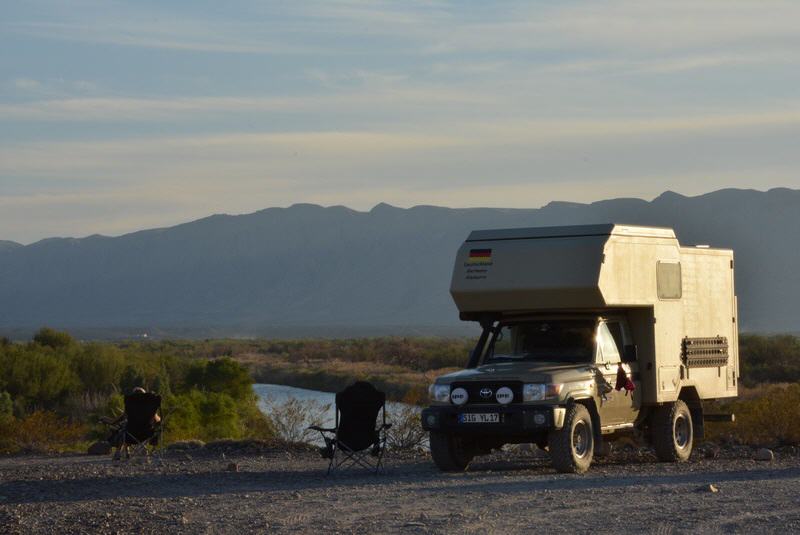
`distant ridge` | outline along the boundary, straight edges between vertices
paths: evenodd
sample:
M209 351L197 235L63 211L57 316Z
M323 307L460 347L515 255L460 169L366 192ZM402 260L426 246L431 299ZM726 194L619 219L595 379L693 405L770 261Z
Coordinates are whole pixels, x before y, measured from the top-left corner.
M767 191L725 189L692 198L668 191L649 202L639 199L611 199L588 204L554 201L539 209L449 208L422 206L404 209L381 203L366 213L341 206L326 207L304 204L233 216L220 214L168 228L149 229L117 237L51 238L27 246L0 240L0 333L48 325L96 332L103 329L143 329L221 335L279 334L281 330L329 336L356 330L373 333L450 332L459 325L448 291L453 256L463 239L474 229L615 222L674 227L682 244L702 243L735 249L741 326L745 330L773 332L800 332L800 190L780 188Z
M13 249L21 247L23 247L23 245L16 242L0 240L0 251Z

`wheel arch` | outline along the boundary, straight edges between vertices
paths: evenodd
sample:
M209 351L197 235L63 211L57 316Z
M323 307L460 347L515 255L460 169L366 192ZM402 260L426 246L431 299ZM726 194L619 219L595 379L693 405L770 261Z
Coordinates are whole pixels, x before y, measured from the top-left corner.
M681 388L678 398L686 404L690 412L692 421L693 433L696 439L704 439L704 424L702 400L694 386L685 386Z
M568 403L582 404L587 409L590 415L592 423L593 432L596 444L600 444L602 439L601 427L601 423L598 410L594 398L587 396L583 397L571 398Z

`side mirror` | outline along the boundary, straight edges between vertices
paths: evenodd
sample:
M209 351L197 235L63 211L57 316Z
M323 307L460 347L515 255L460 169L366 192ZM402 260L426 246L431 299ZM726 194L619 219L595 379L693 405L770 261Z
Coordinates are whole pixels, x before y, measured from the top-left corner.
M638 346L633 344L629 345L625 345L623 353L623 361L627 363L628 362L633 362L637 361L638 355Z

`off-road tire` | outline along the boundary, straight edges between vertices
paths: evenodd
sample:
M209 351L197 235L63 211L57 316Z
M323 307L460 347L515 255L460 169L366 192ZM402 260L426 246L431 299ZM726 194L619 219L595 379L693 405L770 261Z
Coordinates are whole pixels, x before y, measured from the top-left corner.
M590 467L594 451L594 432L591 415L585 406L576 403L568 407L565 415L563 428L549 432L548 441L552 464L557 471L563 473L585 473Z
M652 436L652 442L659 460L665 462L686 462L690 457L693 445L693 426L691 413L687 405L681 399L675 402L663 405L657 408L654 414L651 428Z
M441 471L450 472L464 471L472 460L474 456L474 449L460 437L454 436L439 432L430 432L430 447L433 460L436 465Z

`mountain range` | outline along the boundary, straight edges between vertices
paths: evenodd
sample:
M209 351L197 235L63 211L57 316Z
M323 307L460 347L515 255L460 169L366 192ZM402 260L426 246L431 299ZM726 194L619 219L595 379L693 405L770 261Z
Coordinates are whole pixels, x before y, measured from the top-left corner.
M421 206L404 209L381 203L366 213L340 206L326 207L299 203L287 208L271 208L244 215L215 215L173 227L146 230L116 237L52 238L26 245L0 240L0 333L19 334L46 325L83 332L88 337L126 336L142 332L199 337L230 335L313 336L347 336L365 334L452 334L465 332L448 292L454 253L472 229L601 223L610 222L674 227L682 245L701 244L735 249L741 329L756 332L800 332L800 190L780 188L767 191L725 189L691 198L668 191L651 201L623 198L590 203L552 202L538 209L452 208Z

